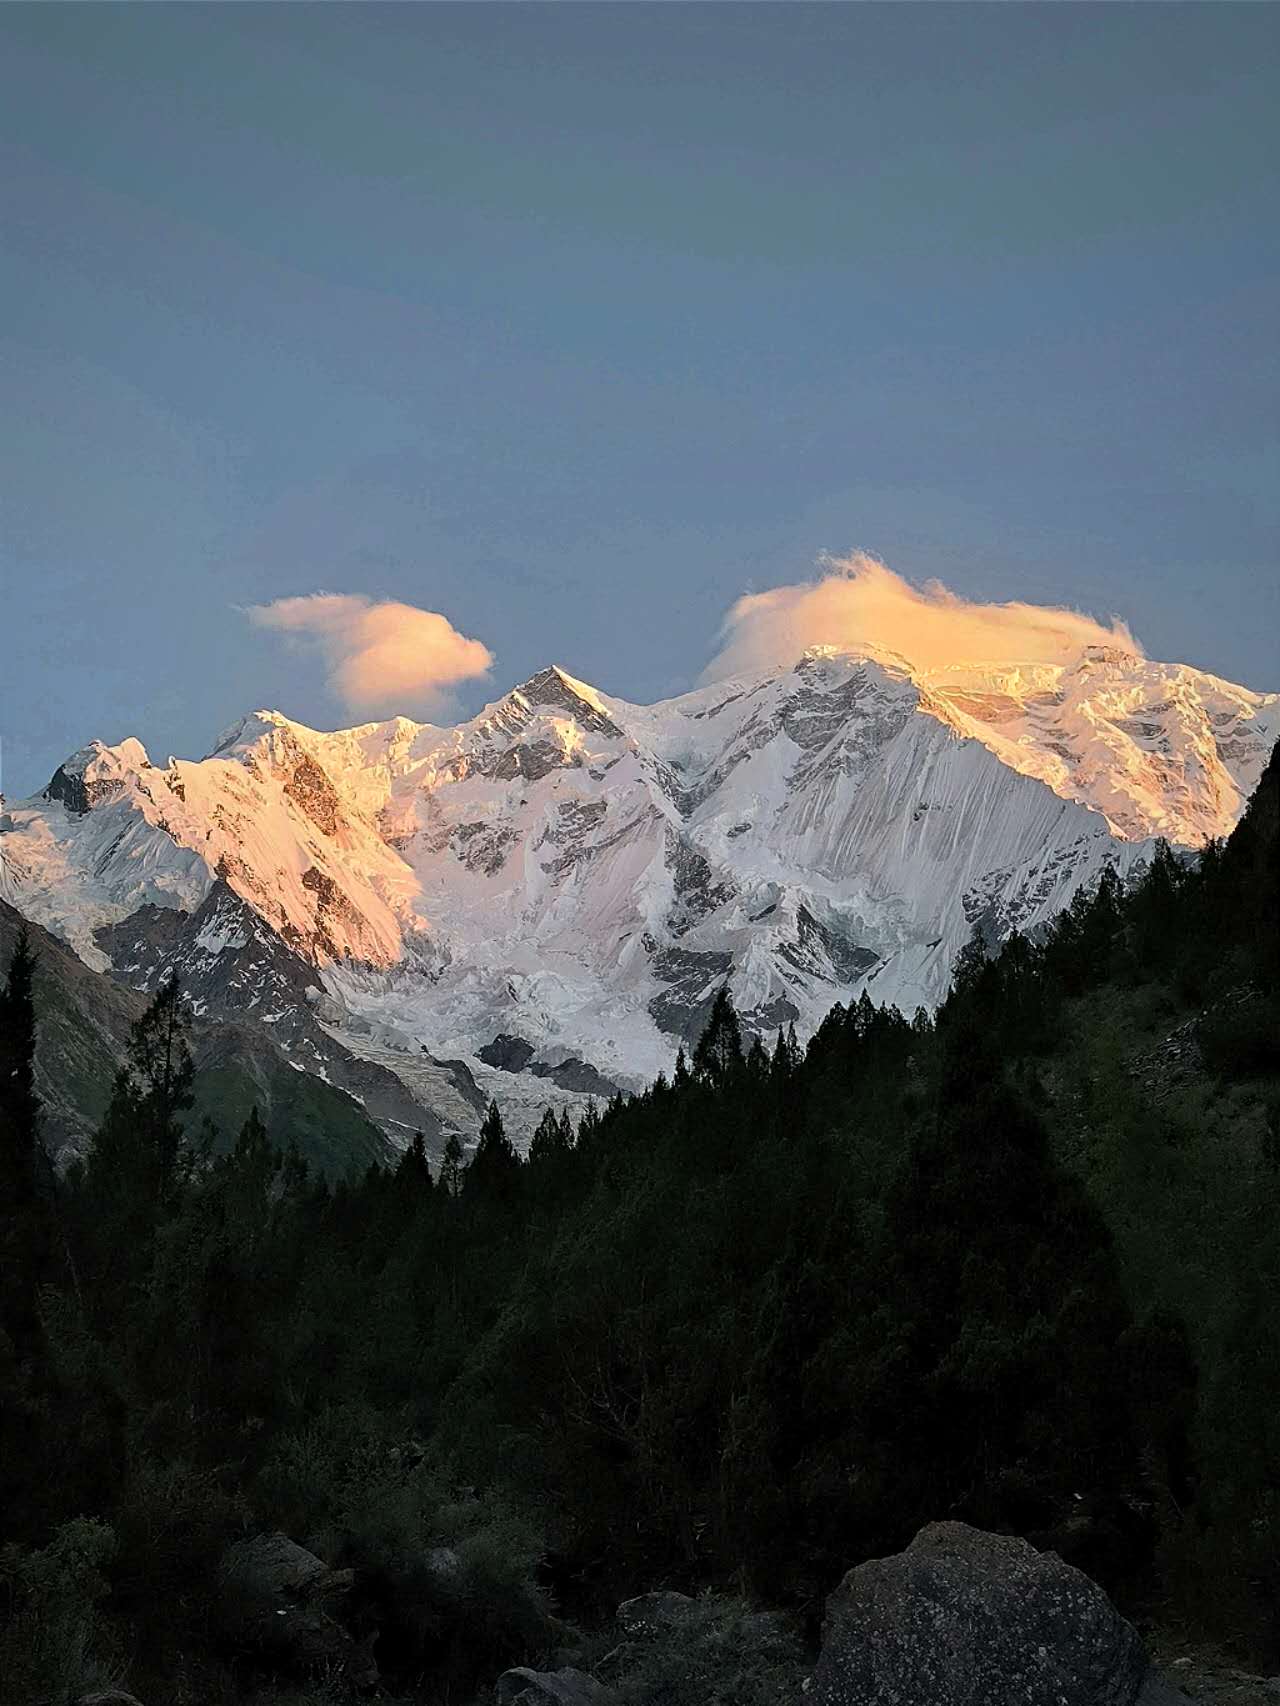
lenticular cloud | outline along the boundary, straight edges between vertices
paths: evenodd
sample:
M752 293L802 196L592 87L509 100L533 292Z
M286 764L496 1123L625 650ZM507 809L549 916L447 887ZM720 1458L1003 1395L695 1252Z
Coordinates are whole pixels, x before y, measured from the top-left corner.
M316 593L249 607L246 613L254 624L317 642L328 660L331 684L353 710L403 709L410 705L431 704L455 684L484 675L494 660L485 644L460 634L443 615L395 601L375 602L361 595Z
M1073 610L1022 603L986 604L968 601L934 581L918 589L872 556L855 554L845 558L822 558L817 579L742 597L732 606L721 631L721 649L704 674L706 680L789 666L811 645L830 645L853 650L868 647L898 652L915 670L925 671L956 663L1067 663L1091 646L1117 647L1141 655L1141 648L1124 623L1113 617L1110 627Z

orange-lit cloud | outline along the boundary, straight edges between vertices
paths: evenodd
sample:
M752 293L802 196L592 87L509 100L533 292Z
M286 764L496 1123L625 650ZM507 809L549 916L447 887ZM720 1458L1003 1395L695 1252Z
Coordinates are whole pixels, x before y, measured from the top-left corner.
M460 634L443 615L395 601L376 602L359 595L317 593L248 607L246 614L255 624L318 643L329 664L330 683L352 709L402 711L411 706L429 705L457 683L484 675L494 660L486 645Z
M917 671L962 662L1054 663L1068 661L1090 645L1107 645L1138 653L1142 650L1124 623L1113 617L1110 627L1074 610L1021 603L986 604L967 601L936 581L918 589L871 556L856 553L845 558L821 558L818 579L741 597L732 607L720 633L721 650L703 675L708 680L790 665L810 646L823 644L849 648L884 648L900 654Z

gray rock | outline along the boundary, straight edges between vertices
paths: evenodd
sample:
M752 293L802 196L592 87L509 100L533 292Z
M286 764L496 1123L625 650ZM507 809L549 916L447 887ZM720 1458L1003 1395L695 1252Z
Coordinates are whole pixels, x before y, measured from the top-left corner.
M552 1672L538 1672L526 1667L517 1667L500 1675L496 1687L497 1706L615 1706L617 1697L614 1692L589 1674L573 1668L567 1668Z
M221 1569L221 1613L225 1630L239 1643L299 1670L339 1671L358 1687L371 1684L378 1676L368 1641L358 1645L340 1620L341 1607L354 1580L351 1570L335 1570L283 1534L275 1531L232 1544L223 1557Z
M1130 1706L1167 1706L1184 1698L1151 1674L1137 1635L1095 1583L1052 1553L1041 1554L1025 1541L946 1522L926 1526L903 1553L867 1562L849 1572L828 1602L822 1650L808 1698L817 1706Z
M696 1609L696 1601L684 1594L673 1591L656 1591L637 1596L621 1603L617 1612L617 1623L624 1633L633 1637L644 1637L668 1629L685 1618Z
M114 1687L103 1690L96 1691L80 1696L75 1706L142 1706L134 1695Z
M253 1537L231 1545L225 1554L222 1567L224 1578L256 1597L267 1598L307 1596L332 1574L328 1566L320 1559L279 1531Z

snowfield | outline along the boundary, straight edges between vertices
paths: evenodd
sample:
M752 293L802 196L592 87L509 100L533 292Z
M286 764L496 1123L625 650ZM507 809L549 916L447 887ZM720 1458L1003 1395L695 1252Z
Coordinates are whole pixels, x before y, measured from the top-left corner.
M1155 835L1190 848L1233 827L1280 732L1280 695L1251 692L1197 671L1098 648L1060 666L956 666L915 673L894 654L814 648L787 672L728 680L653 706L629 705L552 667L453 729L396 719L326 734L262 710L234 725L204 760L152 764L138 741L84 747L60 767L43 794L0 813L0 895L71 944L87 963L145 987L169 968L190 979L205 1011L251 1012L282 1029L305 1004L310 1027L299 1063L324 1072L320 1034L389 1069L444 1128L473 1134L484 1096L496 1094L525 1133L543 1109L643 1085L691 1041L726 976L749 1028L812 1030L832 1004L862 992L910 1011L943 998L955 956L976 931L989 941L1043 924L1108 863L1127 874L1148 858ZM400 1143L411 1134L400 1116L386 1125Z

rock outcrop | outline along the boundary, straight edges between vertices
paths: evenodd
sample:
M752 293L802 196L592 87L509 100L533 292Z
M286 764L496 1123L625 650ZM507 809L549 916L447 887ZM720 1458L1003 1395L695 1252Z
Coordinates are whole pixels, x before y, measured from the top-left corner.
M828 1602L822 1650L808 1697L815 1706L1014 1706L1173 1706L1186 1698L1152 1672L1137 1635L1093 1581L1051 1553L1038 1553L1028 1542L946 1521L924 1527L905 1551L851 1569Z
M302 1672L338 1672L356 1686L368 1686L377 1679L377 1669L367 1643L358 1643L340 1619L354 1579L351 1570L334 1570L283 1533L262 1534L232 1545L224 1556L221 1571L223 1621L229 1635L241 1645L271 1661Z
M495 1691L497 1706L616 1706L617 1697L613 1691L587 1673L570 1667L553 1672L539 1672L526 1667L515 1667L499 1677Z
M617 1622L622 1632L630 1637L644 1637L667 1629L690 1615L696 1608L697 1602L685 1594L673 1591L653 1591L628 1599L620 1604L617 1611Z

